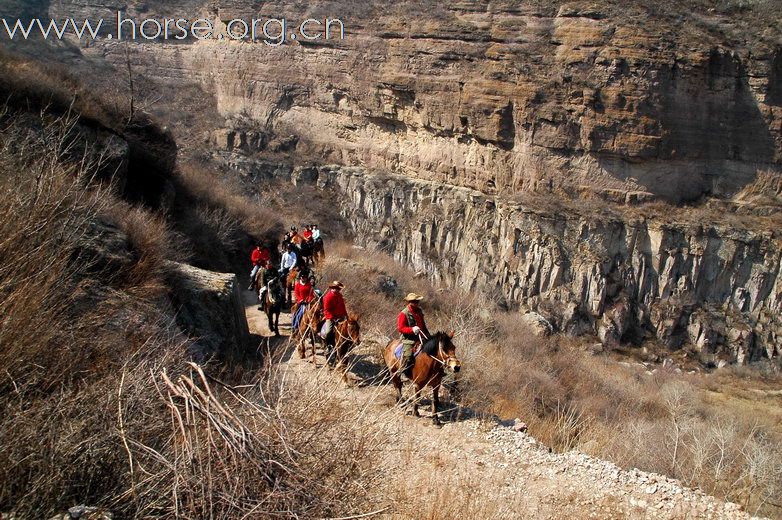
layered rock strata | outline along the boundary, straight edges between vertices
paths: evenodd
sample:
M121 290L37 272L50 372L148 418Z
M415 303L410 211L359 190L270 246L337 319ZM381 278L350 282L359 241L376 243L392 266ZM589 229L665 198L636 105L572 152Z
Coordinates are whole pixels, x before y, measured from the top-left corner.
M744 363L765 358L782 359L782 323L779 312L782 305L782 241L771 232L737 231L720 225L661 223L640 218L605 217L561 211L554 207L534 207L467 189L393 176L373 176L358 168L323 167L276 173L291 176L296 183L314 183L341 199L344 217L353 225L358 242L387 252L400 262L431 277L435 282L469 291L482 291L506 307L533 310L545 316L558 331L575 334L593 331L610 347L623 342L639 342L651 335L671 349L685 346L698 352L703 361L717 363L721 360Z

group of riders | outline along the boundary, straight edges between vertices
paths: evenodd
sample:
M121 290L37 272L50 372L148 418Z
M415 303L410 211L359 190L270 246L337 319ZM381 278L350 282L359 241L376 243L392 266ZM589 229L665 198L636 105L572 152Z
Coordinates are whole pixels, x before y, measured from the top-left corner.
M257 289L262 310L268 310L266 302L270 300L291 305L292 331L297 332L304 316L313 303L317 304L317 334L327 346L334 346L335 325L349 318L343 291L346 285L337 280L330 282L325 293L317 288L317 281L313 268L324 256L323 240L318 225L305 225L301 234L295 226L283 236L279 266L274 265L271 248L259 243L251 253L252 270L250 274L251 283L248 291ZM420 304L424 297L415 293L408 293L404 300L405 306L398 315L396 326L401 344L400 373L409 378L414 361L414 351L431 337ZM270 326L273 332L278 333L270 315ZM288 284L289 278L293 284ZM272 295L270 291L278 293Z
M346 285L337 280L330 282L325 292L318 290L314 267L326 257L322 239L317 225L307 225L301 233L294 227L283 237L278 266L273 263L271 249L259 243L252 254L251 290L257 290L262 309L266 313L271 331L279 337L279 318L283 305L291 305L292 323L292 339L296 340L299 356L305 360L307 341L311 346L311 361L315 363L316 337L324 346L328 365L342 368L343 381L348 382L346 361L352 348L360 343L359 317L348 312L343 292ZM429 332L420 303L424 296L410 292L404 299L405 306L397 316L396 326L399 336L388 343L383 352L383 357L396 393L396 403L402 402L402 383L405 378L412 383L417 397L425 386L432 388L432 421L438 425L439 392L445 368L459 373L461 364L456 356L453 341L455 332ZM418 416L418 399L412 399L413 414Z

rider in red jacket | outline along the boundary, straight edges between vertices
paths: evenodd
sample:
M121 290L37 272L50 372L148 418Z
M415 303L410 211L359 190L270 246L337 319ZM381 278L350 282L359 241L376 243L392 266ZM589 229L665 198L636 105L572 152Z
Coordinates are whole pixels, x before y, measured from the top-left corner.
M294 291L295 300L297 304L306 303L310 303L316 297L312 281L303 274L295 284Z
M311 241L313 238L313 233L310 226L306 226L302 234L303 238L307 241Z
M253 283L258 272L261 268L266 266L266 265L271 259L271 255L270 250L259 243L251 254L251 263L254 265L250 275L250 285L247 290L253 290Z
M329 285L329 289L323 298L323 307L325 323L321 332L321 338L326 339L330 336L335 321L347 318L347 313L345 301L341 291L345 285L338 281L334 281Z
M399 313L397 321L397 329L400 334L403 347L400 365L402 373L406 373L410 369L414 362L413 351L415 344L422 343L431 336L426 325L423 312L420 306L423 297L414 293L409 293L405 299L407 306Z

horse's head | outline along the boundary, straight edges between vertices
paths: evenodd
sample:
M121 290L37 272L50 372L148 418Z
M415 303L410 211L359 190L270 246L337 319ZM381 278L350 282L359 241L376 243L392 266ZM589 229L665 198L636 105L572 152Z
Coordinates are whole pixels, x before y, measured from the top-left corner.
M267 287L267 293L271 304L275 304L281 299L282 293L282 289L279 278L274 278L268 282Z
M361 343L360 330L360 326L359 322L360 316L356 314L350 314L345 322L345 336L356 346Z
M438 343L438 356L445 366L446 366L455 372L459 372L461 368L461 361L456 356L456 347L452 341L456 333L452 331L448 333L443 332L439 332L434 336Z

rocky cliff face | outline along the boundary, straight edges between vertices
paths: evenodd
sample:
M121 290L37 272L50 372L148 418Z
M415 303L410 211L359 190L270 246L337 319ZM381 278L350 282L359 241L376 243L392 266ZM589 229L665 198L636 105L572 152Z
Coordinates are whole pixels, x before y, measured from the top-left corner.
M299 169L291 175L296 183L313 183L339 196L346 219L353 223L359 242L391 253L396 259L446 285L489 294L507 307L534 310L546 316L559 331L574 334L594 331L607 346L653 337L674 350L687 344L705 362L717 364L721 361L745 363L764 358L782 359L782 322L778 316L782 299L782 243L770 232L737 231L723 226L694 223L659 223L645 219L571 212L514 202L475 191L394 176L374 177L359 169L326 167Z
M226 132L248 133L243 146L261 150L277 136L294 137L298 156L333 164L353 165L500 194L528 191L633 192L628 201L658 197L677 202L708 196L730 197L754 180L758 171L780 171L782 132L780 33L770 3L756 2L754 11L720 11L694 0L679 3L529 2L381 3L315 2L297 7L281 2L221 1L183 0L153 8L145 2L113 3L70 0L48 5L49 13L61 16L110 16L120 6L131 16L204 16L214 19L284 16L296 21L311 17L341 17L347 26L347 39L269 47L260 42L203 41L180 44L147 43L132 46L135 69L156 80L198 84L211 97L225 123L219 128L203 128L205 135L215 130L216 142L225 142ZM123 66L127 57L125 45L103 42L85 51Z

